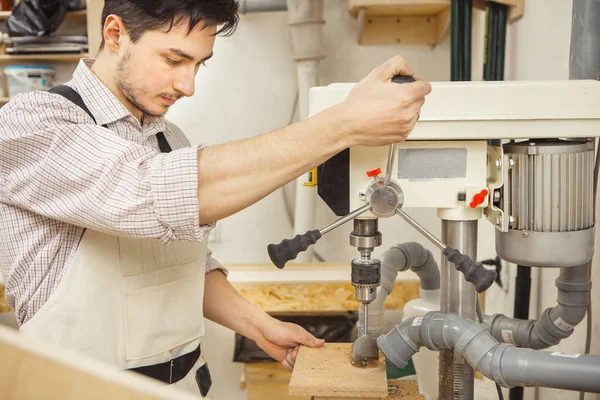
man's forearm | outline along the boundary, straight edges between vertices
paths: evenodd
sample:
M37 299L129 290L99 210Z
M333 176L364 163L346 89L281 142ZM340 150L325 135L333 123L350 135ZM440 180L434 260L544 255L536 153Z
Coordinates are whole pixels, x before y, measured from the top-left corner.
M203 309L205 317L238 333L256 341L263 335L259 327L265 326L271 317L241 295L231 284L226 278L221 271L215 270L206 274L206 278Z
M335 119L336 110L331 110L326 113L270 133L248 139L202 149L198 153L198 196L200 223L205 224L225 218L253 204L287 183L351 145L349 141L345 139L343 121L338 125L332 123ZM338 132L332 132L335 128Z

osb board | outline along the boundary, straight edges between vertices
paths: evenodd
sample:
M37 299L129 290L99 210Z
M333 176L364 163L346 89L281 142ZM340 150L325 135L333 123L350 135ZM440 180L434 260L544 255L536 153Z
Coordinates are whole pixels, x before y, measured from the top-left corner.
M388 393L386 375L386 365L385 360L382 356L377 363L370 363L368 367L357 366L351 365L351 343L327 343L321 348L315 348L301 347L298 354L289 386L289 395L303 395L322 396L371 398L386 397Z
M192 400L198 398L189 394L158 383L154 380L131 372L124 372L93 359L74 353L65 351L22 337L14 330L0 326L0 352L1 356L0 369L0 400L26 400L33 399L56 400L107 400Z
M238 284L234 285L240 293L266 312L302 312L347 311L358 310L359 303L354 296L354 287L349 283L312 283L308 284ZM395 282L394 291L386 298L385 309L402 309L407 302L419 297L419 282Z
M388 381L388 395L384 400L396 400L400 399L405 400L425 400L425 398L420 395L417 380L394 380L392 381Z
M6 301L5 294L5 287L4 285L0 285L0 313L6 313L12 311L10 307L8 305Z

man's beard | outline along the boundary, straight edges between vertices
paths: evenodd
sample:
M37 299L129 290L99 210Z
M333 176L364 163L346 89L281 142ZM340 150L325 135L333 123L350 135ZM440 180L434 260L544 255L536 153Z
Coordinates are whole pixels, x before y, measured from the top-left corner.
M130 82L132 76L134 75L131 70L130 60L131 56L129 51L122 59L118 61L115 79L116 86L132 104L146 115L155 116L163 115L164 113L157 114L151 111L143 105L136 94L137 93L146 93L147 89L143 86L136 87Z

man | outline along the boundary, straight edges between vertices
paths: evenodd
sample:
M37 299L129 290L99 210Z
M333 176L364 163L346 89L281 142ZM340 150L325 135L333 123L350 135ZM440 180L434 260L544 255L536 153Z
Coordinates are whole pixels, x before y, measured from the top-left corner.
M309 119L251 139L210 147L192 147L180 130L162 116L181 97L194 95L194 75L211 56L216 35L231 33L237 24L237 3L233 0L106 0L103 15L103 44L96 60L82 60L68 86L73 90L59 93L37 92L17 96L0 111L0 261L7 284L7 299L16 312L22 335L44 340L130 370L209 396L210 374L200 354L200 342L204 332L203 316L252 339L273 358L292 370L299 345L320 347L323 343L297 325L283 323L265 314L235 291L226 278L226 272L207 250L206 238L214 223L247 207L342 150L355 145L379 146L403 141L413 128L430 86L424 81L401 85L391 83L391 76L414 74L398 56L373 71L355 87L346 101Z

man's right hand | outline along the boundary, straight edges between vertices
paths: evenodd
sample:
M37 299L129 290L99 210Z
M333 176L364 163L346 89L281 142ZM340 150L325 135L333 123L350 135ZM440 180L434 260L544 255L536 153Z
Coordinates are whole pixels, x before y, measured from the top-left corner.
M353 88L346 100L335 107L343 122L352 145L379 146L403 142L412 130L419 116L419 112L425 101L425 96L431 92L431 87L428 82L418 79L414 83L397 84L391 82L392 77L398 75L413 76L413 71L409 69L403 57L397 56L376 68Z

